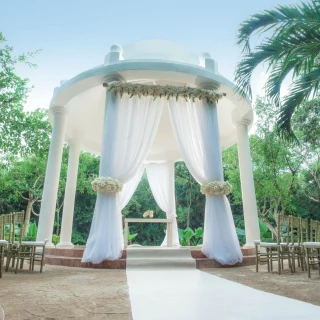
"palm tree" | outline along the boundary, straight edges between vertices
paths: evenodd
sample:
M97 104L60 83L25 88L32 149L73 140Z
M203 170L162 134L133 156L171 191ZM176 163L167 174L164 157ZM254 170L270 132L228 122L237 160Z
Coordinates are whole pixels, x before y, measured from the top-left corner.
M287 136L293 136L290 121L295 109L304 101L311 96L316 94L320 88L320 0L311 0L311 2L298 5L279 5L273 10L267 10L252 16L241 24L238 31L237 40L237 44L242 45L242 58L237 66L235 74L235 80L238 90L241 94L252 98L252 94L250 84L251 77L255 68L262 63L267 63L270 74L266 84L266 93L271 102L280 107L278 123L281 133ZM292 82L289 92L284 98L281 105L280 96L280 90L283 80L292 72ZM252 50L249 43L252 36L257 33L265 35L264 39ZM267 35L271 32L270 36Z

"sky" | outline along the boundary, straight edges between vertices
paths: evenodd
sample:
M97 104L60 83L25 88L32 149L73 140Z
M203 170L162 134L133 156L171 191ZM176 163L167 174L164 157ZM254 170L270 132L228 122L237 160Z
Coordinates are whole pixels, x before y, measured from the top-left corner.
M117 1L101 0L55 0L51 1L35 0L0 0L0 30L7 40L7 44L14 47L15 53L32 52L41 49L40 53L33 61L37 64L37 68L31 68L24 66L20 66L16 69L19 76L29 78L33 88L26 105L26 110L33 110L38 107L48 108L53 91L59 84L61 79L69 79L81 72L103 63L105 55L109 52L110 46L114 44L124 45L141 40L160 39L176 42L198 54L202 52L210 52L212 57L218 62L219 72L233 82L235 67L240 58L241 49L235 44L236 35L239 24L251 15L266 9L272 9L278 4L294 4L297 0L226 0L222 1L210 0L159 0L130 0ZM263 84L266 78L265 69L261 67L254 73L253 82L254 95L262 94Z

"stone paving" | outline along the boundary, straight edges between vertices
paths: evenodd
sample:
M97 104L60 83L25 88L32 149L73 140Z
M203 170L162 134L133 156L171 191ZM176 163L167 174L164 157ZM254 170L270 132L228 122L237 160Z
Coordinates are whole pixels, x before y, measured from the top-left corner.
M1 280L0 278L0 304L3 308L5 312L5 320L36 319L84 319L89 320L93 319L118 320L132 320L125 270L108 270L64 267L46 265L42 274L38 272L31 272L27 270L20 270L16 276L12 269L8 272L4 272ZM2 316L0 307L0 320Z
M6 316L4 320L37 319L83 319L93 320L97 319L116 320L132 320L130 304L125 270L95 269L66 267L46 265L42 274L36 271L20 270L16 276L12 269L8 272L3 272L3 277L0 281L0 305L4 308ZM259 273L255 273L255 265L235 268L219 268L201 269L203 271L264 291L311 303L320 306L320 277L317 270L312 271L312 278L308 280L307 273L298 268L296 274L291 274L287 268L280 277L276 272L268 273L264 265ZM2 320L1 307L0 308L0 320Z
M281 275L278 275L276 267L273 272L267 272L267 268L266 265L260 267L258 274L255 270L255 265L236 268L217 268L203 269L201 270L238 283L263 291L299 300L320 306L320 278L318 270L312 270L311 275L311 279L309 279L306 272L297 267L295 274L291 273L286 263Z

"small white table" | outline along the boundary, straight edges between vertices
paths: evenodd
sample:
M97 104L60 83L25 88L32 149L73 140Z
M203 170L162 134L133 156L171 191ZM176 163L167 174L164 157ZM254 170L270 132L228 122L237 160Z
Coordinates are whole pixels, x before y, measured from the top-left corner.
M172 225L173 219L162 219L144 218L125 218L125 225L124 244L124 245L125 250L128 246L128 223L167 223L167 245L168 247L172 247Z

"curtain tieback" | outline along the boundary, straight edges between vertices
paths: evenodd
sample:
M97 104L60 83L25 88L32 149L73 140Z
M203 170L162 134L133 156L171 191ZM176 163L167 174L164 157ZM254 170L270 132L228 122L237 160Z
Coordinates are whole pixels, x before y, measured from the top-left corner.
M201 186L200 190L202 194L209 195L226 195L232 192L232 187L230 183L229 182L219 181L212 181L201 185Z
M118 179L114 179L110 177L100 177L95 179L91 182L92 186L92 189L97 192L112 193L114 193L122 191L123 187L123 183L122 181Z

